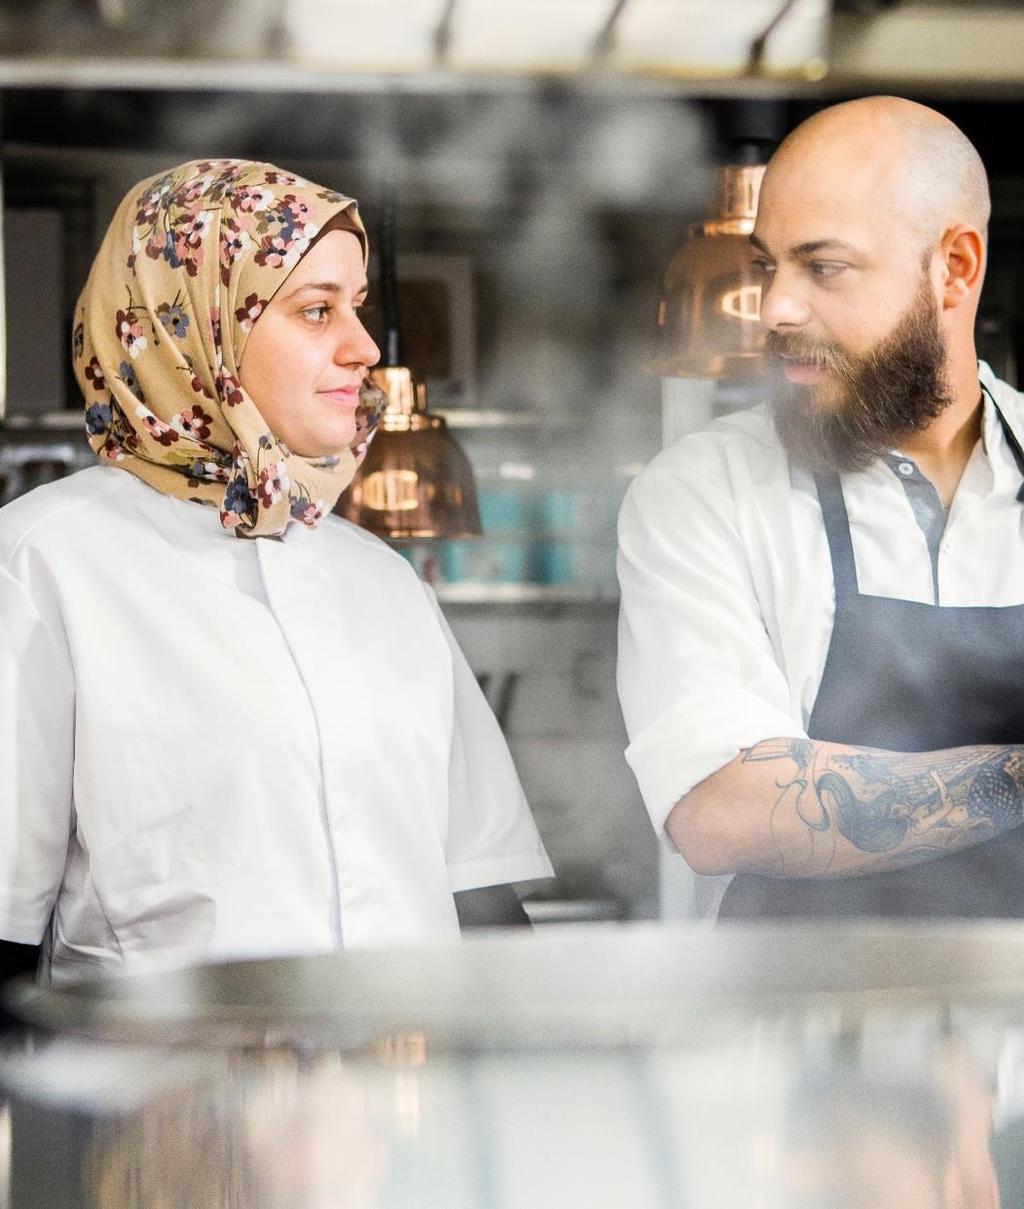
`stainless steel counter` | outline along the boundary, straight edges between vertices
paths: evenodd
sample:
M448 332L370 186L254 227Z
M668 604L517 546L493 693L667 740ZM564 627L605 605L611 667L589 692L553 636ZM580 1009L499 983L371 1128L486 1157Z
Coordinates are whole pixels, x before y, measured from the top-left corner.
M530 937L488 937L438 949L253 962L144 974L89 987L17 991L13 1005L35 1023L62 1030L31 1053L7 1056L1 1075L13 1105L16 1180L24 1191L59 1167L51 1139L71 1139L61 1168L70 1199L46 1204L199 1207L524 1209L707 1206L717 1209L996 1205L996 1178L1004 1184L1003 1208L1016 1203L1024 1128L1024 927L995 924L981 927L723 929L614 925L569 926ZM35 1126L19 1151L18 1115Z

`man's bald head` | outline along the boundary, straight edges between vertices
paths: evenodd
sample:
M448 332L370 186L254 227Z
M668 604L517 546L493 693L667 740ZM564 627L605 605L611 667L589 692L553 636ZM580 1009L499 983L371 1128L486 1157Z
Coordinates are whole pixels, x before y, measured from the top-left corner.
M858 180L866 185L862 195L876 207L878 218L886 214L906 220L926 244L937 240L948 229L964 223L986 234L991 208L987 176L977 150L955 124L934 110L903 98L878 96L843 103L824 109L800 125L783 142L771 160L765 184L769 197L773 191L773 178L787 178L825 172L839 191L856 190Z

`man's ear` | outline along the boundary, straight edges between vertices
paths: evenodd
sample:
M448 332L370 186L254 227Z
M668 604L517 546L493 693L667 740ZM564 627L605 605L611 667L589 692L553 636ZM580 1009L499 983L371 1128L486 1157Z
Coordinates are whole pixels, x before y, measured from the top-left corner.
M944 269L942 288L943 309L953 309L962 305L976 294L982 282L986 258L985 242L980 232L974 227L967 224L960 224L947 230L940 243L939 253Z

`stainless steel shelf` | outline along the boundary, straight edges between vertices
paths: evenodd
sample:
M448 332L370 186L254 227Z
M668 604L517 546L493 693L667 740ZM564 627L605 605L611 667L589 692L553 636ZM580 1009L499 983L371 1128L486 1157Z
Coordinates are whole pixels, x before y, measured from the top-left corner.
M444 418L450 428L463 430L478 429L512 429L521 430L563 428L571 426L573 417L562 414L548 414L544 412L530 411L471 409L452 408L448 409L430 409Z
M443 605L597 605L605 607L615 606L618 602L618 590L587 585L511 584L488 584L467 582L454 584L438 584L434 589L438 599Z
M0 417L4 427L10 430L42 429L64 431L71 431L82 434L84 441L85 421L84 409L67 410L38 413L13 412Z
M622 919L622 905L612 900L590 899L566 899L558 900L525 898L523 902L523 907L532 924L536 926L543 925L603 923Z

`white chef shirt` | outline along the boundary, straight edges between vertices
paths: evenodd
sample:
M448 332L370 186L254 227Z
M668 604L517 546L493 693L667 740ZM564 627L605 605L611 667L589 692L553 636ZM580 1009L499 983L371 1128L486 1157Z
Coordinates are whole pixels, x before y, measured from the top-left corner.
M618 687L629 739L626 755L658 833L675 803L688 791L755 743L772 737L806 737L831 638L835 607L831 562L813 476L791 466L777 438L766 406L725 417L665 448L633 482L620 512L618 569L622 597L619 631ZM864 471L842 476L860 590L865 594L952 606L998 606L1024 603L1024 508L1016 498L1022 479L991 400L985 397L982 434L956 491L938 550L936 602L928 540L917 518L900 476L920 475L911 458L879 459ZM1024 444L1024 396L1003 382L982 362L980 375L1016 436Z
M311 952L457 936L453 891L552 874L499 728L432 597L407 563L376 538L331 515L314 531L292 524L283 539L239 540L221 530L216 510L165 496L117 467L95 466L32 492L0 510L0 937L25 943L44 941L43 975L61 982L154 956L172 961Z

